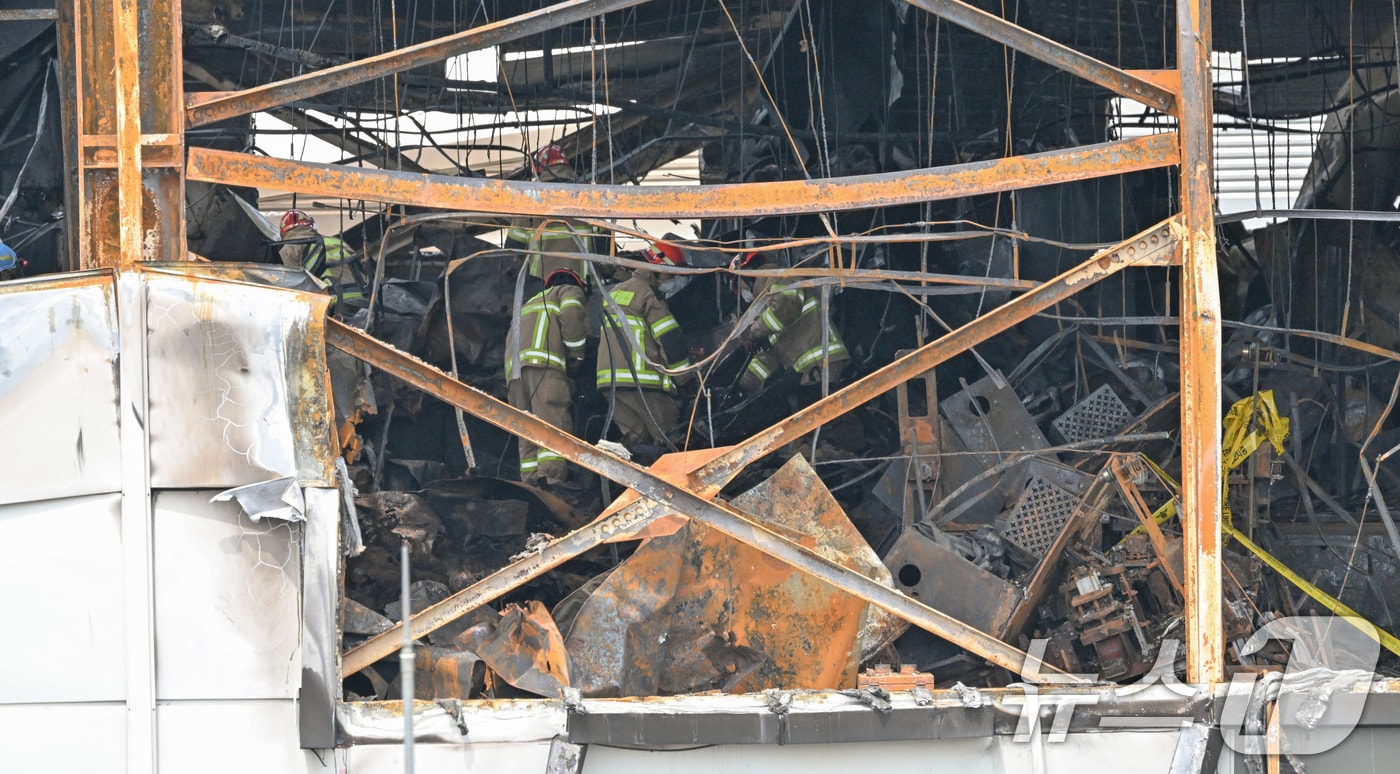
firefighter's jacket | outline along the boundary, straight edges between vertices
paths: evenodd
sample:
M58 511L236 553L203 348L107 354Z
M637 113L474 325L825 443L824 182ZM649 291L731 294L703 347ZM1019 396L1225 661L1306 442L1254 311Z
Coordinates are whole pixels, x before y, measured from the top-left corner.
M280 248L279 256L285 266L302 268L325 283L339 300L364 298L366 292L365 280L356 255L345 246L339 237L321 235L312 226L298 226L288 231L283 237L283 241L292 242Z
M534 296L525 303L512 322L512 326L519 326L519 361L521 366L552 368L566 373L570 362L582 361L587 333L587 319L583 290L573 285L556 285ZM509 350L516 334L512 330L507 338L506 379L510 382L516 359Z
M754 281L754 299L763 299L764 307L759 319L753 323L748 336L756 340L766 341L782 366L802 375L820 367L823 359L823 331L820 296L817 292L785 285L779 277L759 277ZM827 325L826 354L831 362L849 360L849 354L834 326ZM771 375L762 357L751 360L750 369L761 383Z
M588 285L594 270L590 262L557 255L561 253L598 253L600 246L593 243L604 238L603 233L589 225L560 219L515 218L507 232L506 247L529 250L529 275L542 280L547 279L555 270L564 269L575 271Z
M603 300L603 335L597 362L597 386L604 391L615 386L635 387L675 392L676 380L653 367L651 363L662 364L671 369L681 368L690 364L678 324L666 304L656 293L653 285L654 275L646 271L637 271L627 280L609 289L608 294L611 301Z

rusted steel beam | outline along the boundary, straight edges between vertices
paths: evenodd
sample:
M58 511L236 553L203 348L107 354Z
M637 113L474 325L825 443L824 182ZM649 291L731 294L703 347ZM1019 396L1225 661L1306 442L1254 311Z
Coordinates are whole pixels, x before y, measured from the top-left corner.
M1181 76L1179 139L1181 145L1182 269L1181 273L1180 386L1184 567L1187 682L1198 685L1216 684L1224 679L1224 646L1221 599L1221 307L1215 256L1214 193L1212 189L1212 100L1210 76L1211 17L1209 0L1177 0L1177 60Z
M626 486L649 500L675 508L721 532L799 570L892 613L1019 675L1030 663L1024 652L789 540L721 502L712 502L558 429L531 414L515 408L337 320L327 320L326 342L401 380L502 429L557 452L578 465ZM410 618L413 636L423 635L488 600L487 593L501 594L529 578L514 564ZM617 514L604 518L548 546L528 565L536 574L604 542L606 535L625 525ZM402 638L401 623L343 655L343 674L350 674L399 649ZM1069 676L1057 675L1058 679L1073 681Z
M1055 67L1079 76L1118 94L1166 113L1173 113L1176 97L1172 91L1150 80L1112 66L1055 41L1051 40L959 0L905 0L910 4L964 28L977 33Z
M304 75L235 92L191 94L187 101L186 124L191 128L311 98L324 93L353 86L459 55L544 32L554 28L641 4L647 0L567 0L556 4L450 35L364 59L315 71Z
M908 204L977 195L1163 167L1178 164L1178 146L1172 133L1015 157L904 172L827 179L702 186L653 187L536 183L407 173L277 159L194 147L189 151L187 175L192 180L362 200L483 213L553 217L634 218L645 219L747 217L824 212Z

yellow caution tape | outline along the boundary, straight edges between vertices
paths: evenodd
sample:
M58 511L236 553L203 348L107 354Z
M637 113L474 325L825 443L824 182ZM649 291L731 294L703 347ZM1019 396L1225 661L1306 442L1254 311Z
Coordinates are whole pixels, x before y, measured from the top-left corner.
M1255 398L1246 398L1234 404L1224 419L1222 446L1222 533L1236 540L1272 569L1325 608L1351 621L1357 619L1368 622L1372 629L1358 628L1393 653L1400 655L1400 639L1379 628L1355 611L1300 576L1233 526L1228 504L1228 474L1242 463L1267 440L1280 455L1284 450L1282 444L1289 431L1289 420L1278 415L1272 391L1263 391ZM1172 498L1155 512L1152 517L1159 525L1177 514L1176 498ZM1147 465L1173 489L1179 490L1179 484L1153 461L1142 456ZM1128 534L1136 534L1145 530L1140 526ZM1251 421L1258 418L1258 426L1251 428Z
M1223 532L1236 540L1262 560L1267 565L1324 607L1348 620L1359 619L1367 622L1371 628L1356 627L1374 639L1391 652L1400 655L1400 640L1376 626L1340 601L1320 589L1297 574L1262 548L1251 541L1242 533L1231 525L1223 525Z
M1289 419L1279 416L1271 390L1266 390L1255 396L1243 399L1235 403L1224 418L1222 444L1222 484L1221 509L1223 526L1232 527L1232 513L1228 504L1228 474L1245 461L1266 439L1278 454L1282 454L1284 450L1282 443L1289 431ZM1254 427L1251 420L1257 418L1259 424Z
M1153 520L1156 524L1161 525L1177 515L1177 499L1173 497L1157 509L1152 515ZM1137 455L1173 490L1179 490L1179 484L1157 464L1145 455ZM1145 526L1139 525L1125 535L1124 540L1129 535L1136 535L1145 533Z

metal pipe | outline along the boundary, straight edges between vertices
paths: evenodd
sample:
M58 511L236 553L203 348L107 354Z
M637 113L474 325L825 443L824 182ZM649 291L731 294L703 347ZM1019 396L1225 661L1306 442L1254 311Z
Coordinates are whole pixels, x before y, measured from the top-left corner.
M670 510L676 510L801 571L894 614L1019 675L1031 663L1024 652L778 534L722 502L713 502L552 426L529 413L515 408L345 324L331 318L327 323L327 343L500 428L563 455L573 463L615 481ZM423 610L417 617L373 637L343 656L343 674L350 674L397 650L396 638L421 636L471 609L462 602L484 581ZM589 525L604 536L616 530L619 513ZM1044 666L1059 681L1078 681ZM573 538L577 532L545 548L551 548ZM647 514L641 524L653 518Z
M1079 76L1118 94L1166 113L1173 114L1177 95L1158 84L1110 65L959 0L906 0L909 4L1062 70Z
M1179 125L1182 248L1180 354L1180 388L1183 528L1187 682L1198 685L1216 684L1224 679L1224 647L1221 594L1221 307L1215 256L1214 194L1212 188L1212 101L1210 75L1210 0L1177 0L1177 59L1181 81Z
M414 639L411 633L411 627L401 627L403 631L403 639L399 656L400 662L400 680L402 691L402 711L404 719L404 737L403 741L404 767L405 774L414 774L414 713L415 689L415 666ZM410 568L410 553L408 541L402 541L401 546L401 620L407 620L411 617Z
M192 128L311 98L324 93L353 86L474 51L540 33L550 29L641 4L646 0L566 0L559 3L450 35L353 62L235 92L213 92L189 95L186 104L186 127Z
M418 174L279 159L204 148L188 149L187 178L192 180L308 194L472 212L543 217L672 219L694 218L755 217L826 212L926 202L1092 178L1170 166L1180 163L1175 135L1170 133L1047 152L926 169L838 178L697 186L579 185Z

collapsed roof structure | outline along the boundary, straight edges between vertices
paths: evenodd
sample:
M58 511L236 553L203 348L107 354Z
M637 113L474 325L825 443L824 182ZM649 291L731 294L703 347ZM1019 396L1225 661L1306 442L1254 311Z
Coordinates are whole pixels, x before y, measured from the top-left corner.
M882 713L936 685L996 689L1036 676L1071 684L1170 675L1210 693L1233 673L1278 671L1298 653L1254 636L1310 612L1342 614L1367 636L1328 666L1391 675L1400 534L1392 518L1400 332L1394 299L1399 137L1389 122L1400 57L1393 4L985 3L938 0L439 2L148 2L0 12L9 52L0 95L11 106L0 236L20 252L19 282L0 291L0 320L71 306L100 330L101 367L120 372L133 335L150 363L115 380L117 396L140 386L148 410L120 407L125 430L151 416L146 490L210 489L239 504L232 523L288 518L305 603L316 595L315 690L301 682L303 747L374 737L373 708L409 689L429 701L532 696L571 701L720 692L842 691ZM502 403L508 326L522 299L524 254L502 248L501 231L516 217L575 219L612 236L583 259L601 267L633 268L640 240L670 232L687 254L668 301L699 359L671 452L643 467L605 445L613 408L601 392L578 390L573 435ZM733 292L736 279L768 273L809 292L852 354L846 374L805 384L788 374L754 395L734 389L748 357L733 332L764 309ZM49 333L26 322L0 393L30 397L5 414L17 479L2 502L17 509L73 492L33 416ZM330 318L311 277L281 268L268 211L308 208L365 259L368 306ZM513 480L514 435L559 453L589 474L590 497L569 501ZM573 183L533 182L527 158L546 142L560 145L579 174ZM204 468L162 448L176 422L218 436ZM576 740L609 744L624 732L581 720ZM216 303L218 282L238 287L247 318ZM78 490L140 492L80 470ZM80 458L106 416L75 419ZM757 250L770 257L765 270L733 270L731 258ZM81 269L116 270L111 283L49 277ZM199 411L165 414L185 385ZM140 440L105 447L125 467ZM176 354L204 363L202 374L182 375Z

